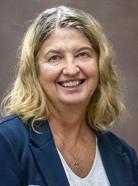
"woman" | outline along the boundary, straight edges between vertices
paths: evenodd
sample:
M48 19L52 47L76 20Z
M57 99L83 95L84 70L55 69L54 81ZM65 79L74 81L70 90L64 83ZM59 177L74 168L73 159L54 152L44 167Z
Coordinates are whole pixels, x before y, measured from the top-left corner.
M5 186L25 186L29 185L50 186L86 186L90 185L99 186L123 186L138 185L138 161L135 151L123 141L108 131L120 113L122 106L118 93L117 78L114 70L111 64L111 51L109 45L100 25L91 15L80 10L62 6L43 11L33 22L26 33L22 46L18 74L12 89L7 97L3 100L3 108L7 116L1 120L0 129L0 185Z

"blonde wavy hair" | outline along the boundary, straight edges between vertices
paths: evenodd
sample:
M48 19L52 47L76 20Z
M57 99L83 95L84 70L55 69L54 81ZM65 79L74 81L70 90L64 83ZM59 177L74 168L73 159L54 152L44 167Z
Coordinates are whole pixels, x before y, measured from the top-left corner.
M48 9L42 12L32 23L28 29L25 35L21 49L20 58L17 76L12 88L8 95L4 99L2 103L2 107L3 115L13 114L17 114L22 120L26 122L31 119L33 123L38 120L44 120L48 118L50 113L48 108L45 94L40 84L38 76L39 76L39 69L38 65L37 60L38 53L45 40L54 32L56 28L73 28L78 30L84 34L88 38L95 50L98 56L99 78L99 84L89 103L87 110L87 121L92 128L99 131L104 131L109 129L119 115L122 108L122 103L119 96L118 92L118 88L117 77L114 69L111 64L112 56L111 48L104 34L100 24L93 18L90 14L78 9L63 6L59 6L54 8Z

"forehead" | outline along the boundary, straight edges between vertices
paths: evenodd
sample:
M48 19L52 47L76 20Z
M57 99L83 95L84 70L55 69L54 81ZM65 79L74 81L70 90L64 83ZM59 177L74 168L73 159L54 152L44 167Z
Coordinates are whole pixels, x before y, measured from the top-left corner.
M55 30L48 39L55 38L57 38L66 39L66 38L74 36L74 35L78 37L77 38L79 37L84 38L86 39L87 37L79 30L75 28L67 27L65 28L56 28Z
M72 28L57 28L50 36L47 40L45 40L41 48L41 50L50 50L52 48L58 49L59 48L67 48L65 49L73 48L78 47L84 45L90 47L92 47L92 45L86 36L80 31L76 29Z

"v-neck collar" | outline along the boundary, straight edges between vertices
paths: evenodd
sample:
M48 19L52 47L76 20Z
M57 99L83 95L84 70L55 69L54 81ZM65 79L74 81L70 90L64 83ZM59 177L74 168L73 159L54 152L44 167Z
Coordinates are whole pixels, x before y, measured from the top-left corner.
M69 183L66 175L61 161L55 145L54 139L48 123L47 121L40 121L38 127L39 128L41 132L39 133L34 132L31 127L29 127L29 131L30 141L32 143L31 148L35 158L37 164L40 169L44 179L46 183L51 186L69 186ZM128 161L128 157L126 152L123 152L121 144L114 142L113 138L112 138L110 133L106 133L104 134L96 131L96 135L98 140L98 145L101 156L105 170L111 186L120 186L124 185L126 186L130 186L130 183L133 183L132 176L130 170L130 165ZM128 169L127 171L125 170Z

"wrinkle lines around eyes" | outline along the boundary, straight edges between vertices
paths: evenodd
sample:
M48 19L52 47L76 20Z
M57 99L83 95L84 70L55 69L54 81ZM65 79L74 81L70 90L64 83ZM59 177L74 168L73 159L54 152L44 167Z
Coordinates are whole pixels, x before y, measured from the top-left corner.
M74 55L75 56L78 54L76 53L83 52L88 52L89 54L95 56L93 55L97 55L96 54L95 50L91 47L87 46L83 46L79 48L67 49L68 50L60 48L54 49L50 49L44 52L44 55L43 53L42 58L47 59L52 56L56 55L61 57L61 56L63 57L66 53L70 53Z

